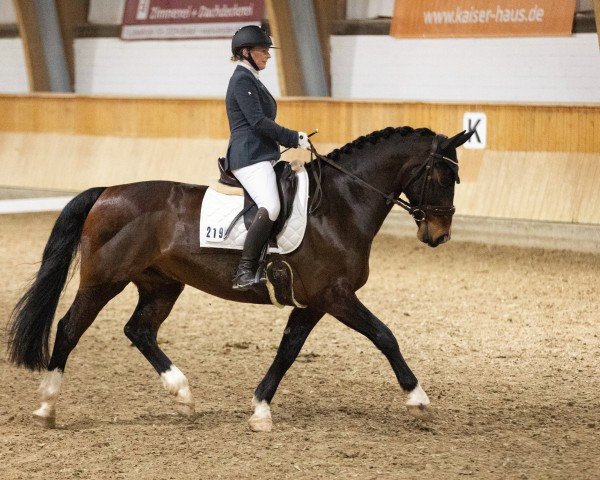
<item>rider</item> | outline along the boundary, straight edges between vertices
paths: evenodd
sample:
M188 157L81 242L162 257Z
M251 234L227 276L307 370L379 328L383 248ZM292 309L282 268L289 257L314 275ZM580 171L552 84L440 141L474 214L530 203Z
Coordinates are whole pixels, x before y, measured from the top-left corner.
M226 107L230 130L230 136L225 165L234 174L257 205L258 211L247 233L240 262L233 280L233 288L237 290L248 290L258 283L255 279L259 256L270 235L274 222L277 218L280 210L280 202L272 163L280 158L279 146L309 148L308 137L306 133L285 128L274 122L277 110L276 101L259 79L259 71L264 69L270 56L268 48L274 48L270 37L261 27L249 25L238 30L232 38L232 61L237 61L238 65L231 76L226 95Z

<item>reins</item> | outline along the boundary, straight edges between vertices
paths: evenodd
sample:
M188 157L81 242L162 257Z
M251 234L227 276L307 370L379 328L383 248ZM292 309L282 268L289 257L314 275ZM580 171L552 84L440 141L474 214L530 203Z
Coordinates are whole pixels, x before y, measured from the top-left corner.
M387 204L394 203L400 206L410 212L411 207L410 204L399 198L395 198L392 194L387 194L373 186L354 174L345 169L335 162L332 161L326 157L318 153L311 141L309 139L309 143L311 147L311 163L313 156L329 165L348 176L366 188L377 193L385 199ZM319 181L321 177L321 172L319 169ZM317 184L320 191L320 180Z
M426 173L426 177L421 188L419 203L416 207L392 193L387 194L345 169L337 163L318 153L312 142L308 139L311 149L311 163L313 160L313 155L317 159L318 173L313 168L313 174L316 185L313 199L319 198L312 202L309 211L312 214L320 205L322 198L321 178L322 176L320 161L322 161L351 178L365 188L370 190L378 194L386 200L386 205L392 203L399 206L408 212L417 222L421 222L425 220L428 212L443 216L452 216L455 211L455 206L437 206L427 205L424 197L431 179L431 172L436 159L446 161L457 167L459 163L436 152L440 140L448 138L442 135L436 135L433 140L430 154L427 160L419 170L416 175L411 178L404 189L419 177L419 173L424 169Z

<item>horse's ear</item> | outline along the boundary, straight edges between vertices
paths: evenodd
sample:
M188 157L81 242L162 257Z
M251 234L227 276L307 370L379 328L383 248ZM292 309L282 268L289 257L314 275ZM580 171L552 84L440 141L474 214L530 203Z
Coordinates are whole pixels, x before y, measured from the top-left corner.
M453 148L457 148L467 142L475 132L475 129L470 131L463 131L448 139L443 142L440 147L442 151L443 151L451 147Z

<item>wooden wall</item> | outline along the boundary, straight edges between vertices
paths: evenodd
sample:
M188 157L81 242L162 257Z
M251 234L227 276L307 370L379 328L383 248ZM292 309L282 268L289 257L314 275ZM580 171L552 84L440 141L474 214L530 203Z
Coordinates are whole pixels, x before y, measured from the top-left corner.
M581 106L426 104L382 102L341 101L326 99L289 98L279 100L278 123L307 132L319 127L316 144L324 153L363 134L389 126L428 127L441 133L453 134L461 130L464 111L483 111L488 115L487 150L460 150L462 184L457 189L456 205L459 214L492 217L600 224L600 106ZM154 178L174 179L196 183L210 183L216 176L215 158L225 153L228 131L223 99L108 98L47 95L0 95L0 185L77 190L94 185L126 182ZM292 151L287 156L305 158L306 152Z
M475 104L444 104L350 101L304 98L286 98L278 100L278 122L289 127L309 131L319 127L318 141L342 144L368 132L389 126L409 125L415 127L428 127L441 133L452 133L462 130L463 113L467 111L484 111L488 118L488 148L492 150L531 151L600 152L600 106L566 106ZM0 95L0 132L63 133L72 134L153 137L227 138L229 133L223 99L182 99L83 97L71 95L41 95Z

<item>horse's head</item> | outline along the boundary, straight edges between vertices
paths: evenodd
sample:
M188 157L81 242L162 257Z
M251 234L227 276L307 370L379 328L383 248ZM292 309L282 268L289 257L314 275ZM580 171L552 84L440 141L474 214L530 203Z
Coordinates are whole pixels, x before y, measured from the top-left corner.
M464 131L450 138L440 135L435 136L429 148L418 155L413 156L402 169L402 190L409 200L411 207L411 212L418 226L417 238L431 247L435 247L449 240L454 209L453 203L455 183L459 183L457 154L456 148L468 141L473 133Z

